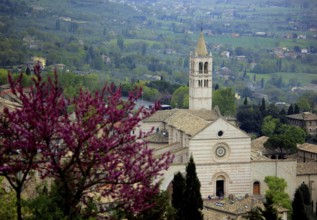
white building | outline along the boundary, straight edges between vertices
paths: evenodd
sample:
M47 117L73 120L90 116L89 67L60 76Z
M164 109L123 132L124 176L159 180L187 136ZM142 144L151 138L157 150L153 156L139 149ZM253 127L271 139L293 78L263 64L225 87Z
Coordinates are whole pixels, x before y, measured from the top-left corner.
M295 159L291 160L274 160L262 155L264 139L257 139L251 143L251 137L243 131L239 129L234 118L229 118L223 117L217 107L212 108L212 55L207 51L204 38L201 32L198 42L197 47L195 52L190 54L189 82L189 109L177 109L158 111L150 117L145 119L141 122L140 127L143 131L149 131L154 128L155 133L148 137L149 146L155 149L155 153L159 155L165 152L170 151L175 155L174 162L164 174L161 189L166 190L171 184L175 173L179 172L184 173L190 155L193 155L196 166L197 175L201 184L201 193L204 200L210 197L226 197L230 195L238 196L253 195L257 197L264 195L267 187L263 180L267 176L276 176L284 178L287 182L288 186L286 190L292 198L299 181L296 176L297 162Z

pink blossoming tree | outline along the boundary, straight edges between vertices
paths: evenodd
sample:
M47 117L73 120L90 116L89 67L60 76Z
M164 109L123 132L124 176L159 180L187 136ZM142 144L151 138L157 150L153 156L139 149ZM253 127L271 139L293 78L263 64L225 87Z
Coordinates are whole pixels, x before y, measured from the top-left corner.
M71 217L79 213L88 196L100 195L108 198L112 204L136 213L151 206L149 198L158 193L158 184L156 180L160 175L162 170L167 169L173 158L169 153L159 156L154 156L153 152L142 139L149 134L141 132L135 135L133 131L140 121L154 112L142 108L134 110L136 101L141 93L140 89L131 92L127 100L122 100L120 89L116 89L114 85L104 87L102 91L93 93L82 91L73 99L67 99L63 96L62 89L58 86L57 73L53 80L44 81L41 76L40 71L35 71L35 77L30 91L26 93L21 84L22 75L17 81L13 81L9 75L12 92L21 100L22 106L14 111L5 109L1 117L0 134L2 139L0 149L0 174L6 178L17 194L17 214L21 220L21 193L28 179L32 177L32 171L37 171L42 178L51 177L60 183L61 189L60 193L64 201L64 215Z

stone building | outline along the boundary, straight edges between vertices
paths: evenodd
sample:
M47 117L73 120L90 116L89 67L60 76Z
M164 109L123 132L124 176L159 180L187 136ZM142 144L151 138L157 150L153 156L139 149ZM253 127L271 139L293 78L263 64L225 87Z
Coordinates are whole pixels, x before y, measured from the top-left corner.
M287 121L292 125L297 126L302 128L311 135L317 135L317 115L313 113L307 112L302 112L304 113L289 115L287 117Z
M238 127L235 119L222 116L217 106L213 108L212 103L212 55L207 50L202 32L201 32L195 52L190 52L189 83L189 109L182 109L162 110L143 120L138 127L144 131L150 131L153 127L155 132L147 138L150 147L154 148L157 155L164 153L169 151L175 155L173 163L168 170L164 173L161 188L163 191L170 187L175 173L180 172L185 174L185 168L191 154L196 164L197 175L201 184L201 193L203 198L207 201L211 198L222 198L232 195L238 198L246 195L250 195L254 198L262 199L268 186L264 182L265 176L276 176L284 178L288 184L286 191L292 199L297 186L302 182L300 178L308 178L305 171L302 171L300 175L297 175L297 161L295 158L282 160L274 159L272 152L267 152L263 145L267 138L261 138L251 141L251 137ZM308 174L317 177L317 172ZM312 198L316 202L317 195Z

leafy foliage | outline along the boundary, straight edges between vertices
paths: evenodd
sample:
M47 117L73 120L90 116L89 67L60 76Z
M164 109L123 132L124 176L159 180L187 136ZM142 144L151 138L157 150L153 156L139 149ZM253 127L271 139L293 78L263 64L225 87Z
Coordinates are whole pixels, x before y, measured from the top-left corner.
M280 220L280 218L278 218L278 214L277 210L274 206L275 204L272 197L273 196L267 195L265 196L266 200L264 203L264 205L265 209L261 211L263 216L266 220Z
M3 177L0 177L0 219L13 220L14 220L18 217L16 215L15 204L16 202L15 195L12 189L9 190L11 190L10 192L6 192L3 188L4 188Z
M236 117L239 123L240 128L245 131L250 133L254 132L253 133L259 134L261 130L262 119L262 115L258 106L254 105L242 105L238 108Z
M20 82L22 74L18 81L10 80L13 93L21 100L22 107L12 112L5 108L0 126L1 136L3 140L0 156L0 175L4 176L16 191L18 200L31 171L38 171L43 178L51 177L57 180L63 190L59 191L64 205L63 214L71 218L81 211L79 203L86 204L88 192L110 197L112 197L113 205L137 213L152 206L150 198L158 193L158 183L152 183L153 179L160 175L160 171L166 169L172 160L171 154L165 154L159 157L154 157L152 151L147 147L145 142L136 141L148 135L141 132L137 135L132 135L132 131L142 118L151 115L155 108L151 112L142 108L134 112L135 102L140 95L140 90L130 94L127 100L122 100L120 89L116 89L113 85L104 87L103 91L92 94L87 91L80 91L77 97L73 99L65 99L58 84L57 73L53 81L44 82L39 71L35 76L33 86L28 94L26 93ZM67 111L69 105L75 110L72 114ZM21 207L18 205L18 216L21 220ZM110 211L106 209L102 211Z
M288 153L288 154L296 152L297 150L296 144L288 139L286 135L273 135L264 143L264 147L267 148L280 151L279 152L279 154L281 159L284 158L286 153Z
M265 182L268 186L268 191L267 189L265 196L267 200L269 198L268 202L269 200L270 203L272 199L273 206L274 205L283 207L287 209L292 213L292 208L290 199L288 194L284 191L287 186L285 179L274 176L266 176L264 180Z
M171 205L169 199L168 193L166 191L162 192L161 192L153 197L151 200L153 201L154 206L149 209L143 211L137 215L130 218L128 219L137 220L153 220L151 219L160 220L172 220L176 219L176 211Z
M247 214L242 217L249 220L264 220L264 217L262 215L261 209L257 207L253 208L247 213Z
M266 136L270 136L274 134L278 125L279 125L279 119L273 118L271 117L273 116L268 116L263 119L262 129L261 130L262 134Z
M297 151L297 147L296 144L299 143L304 143L306 138L306 132L302 129L298 127L290 125L282 124L279 121L269 116L265 118L264 123L262 127L262 131L267 133L270 137L264 144L264 147L269 148L275 150L277 149L280 153L280 158L284 158L285 153L293 153Z
M172 96L171 103L172 106L176 108L187 109L189 106L189 88L186 86L182 86L175 90Z
M235 94L232 88L221 88L214 91L213 92L212 100L213 104L213 106L218 106L220 110L220 112L224 115L235 115L236 111L235 98Z

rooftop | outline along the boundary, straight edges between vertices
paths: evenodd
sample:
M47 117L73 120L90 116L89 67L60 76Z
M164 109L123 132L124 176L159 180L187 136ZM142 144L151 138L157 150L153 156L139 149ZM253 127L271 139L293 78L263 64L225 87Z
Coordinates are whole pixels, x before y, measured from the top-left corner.
M142 121L145 123L150 122L163 122L168 124L184 132L189 135L193 136L205 128L221 116L217 110L198 110L178 109L174 109L172 110L161 110L156 112L148 118Z
M305 112L298 114L288 115L287 118L301 120L309 121L310 120L317 120L317 115L309 112Z
M196 51L194 52L196 52L198 56L208 56L208 52L206 46L205 40L204 39L203 32L201 32L200 35L199 39L197 43Z
M315 144L308 143L304 143L304 144L298 146L298 148L299 150L308 152L313 153L317 153L317 145Z

